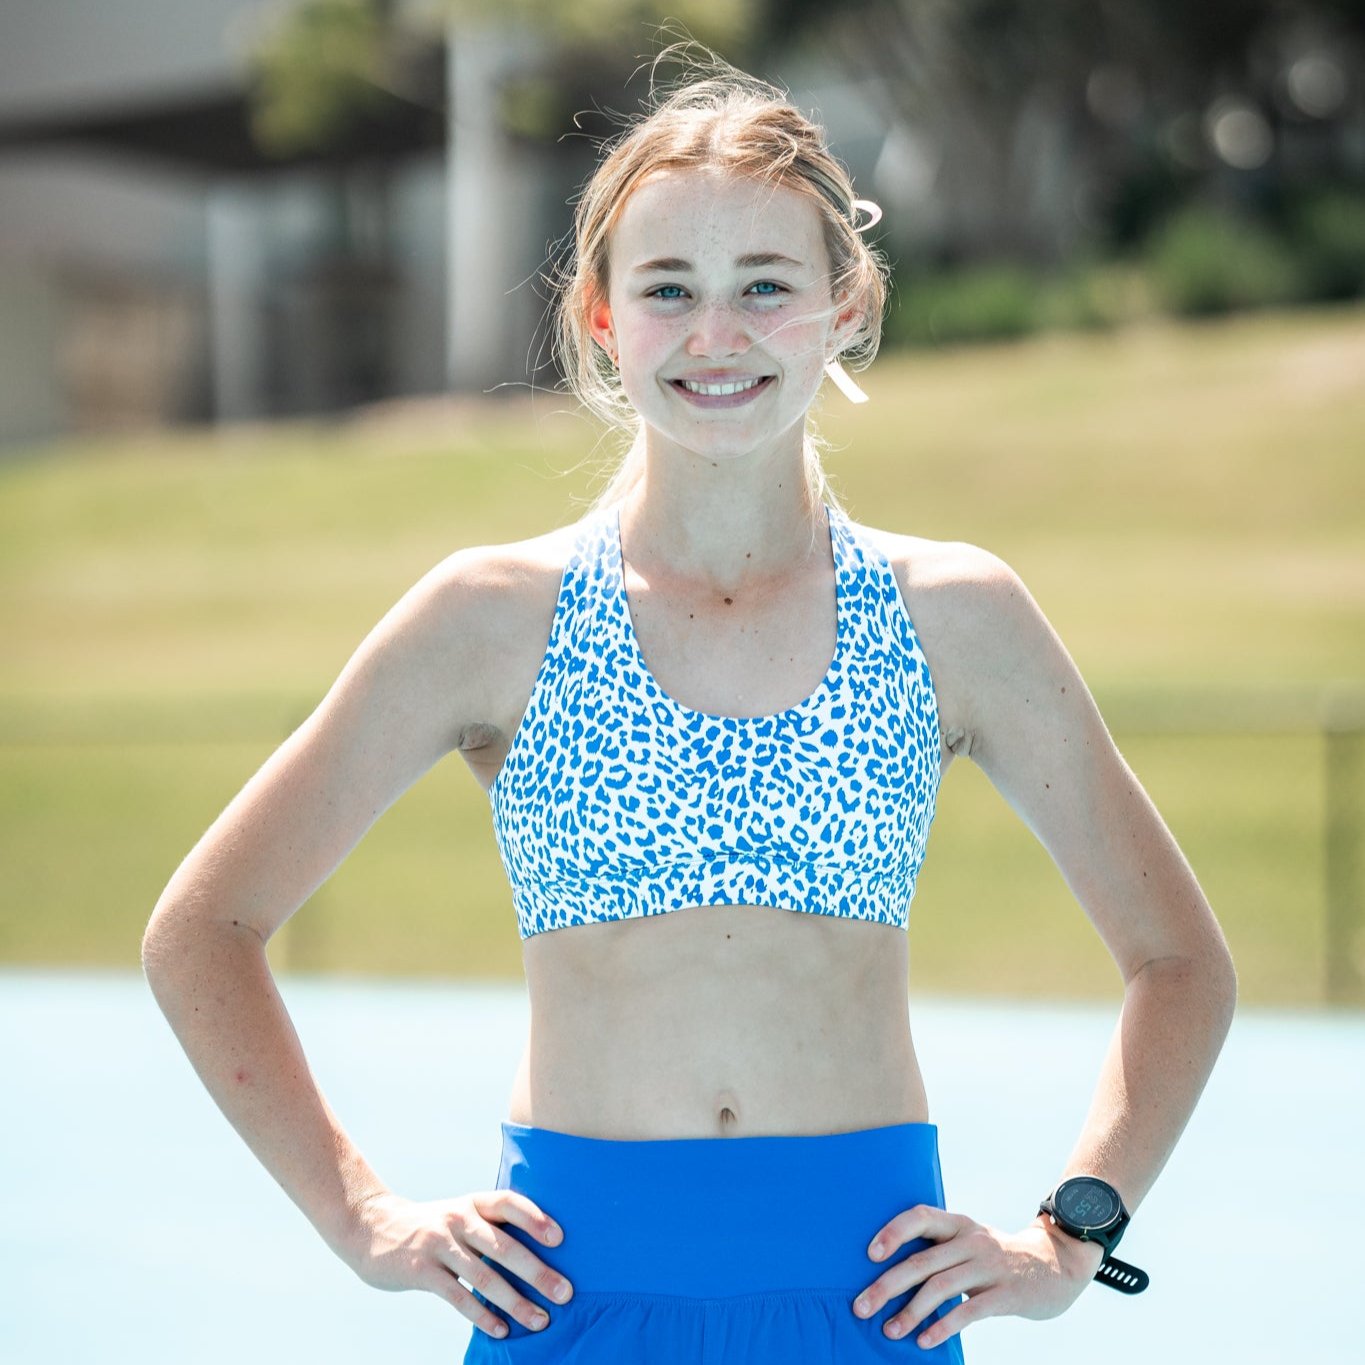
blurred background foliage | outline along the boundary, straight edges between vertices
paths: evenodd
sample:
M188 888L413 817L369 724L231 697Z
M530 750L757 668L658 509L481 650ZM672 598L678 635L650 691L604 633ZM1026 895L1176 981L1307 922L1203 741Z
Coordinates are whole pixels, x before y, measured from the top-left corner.
M438 55L450 31L530 26L551 39L548 55L529 61L502 84L498 116L506 133L532 143L560 143L649 66L641 36L693 37L742 67L781 83L784 59L817 53L857 84L891 132L903 131L905 183L932 175L936 223L906 222L891 203L881 230L896 270L897 302L888 321L887 344L937 344L1020 335L1046 328L1108 328L1158 312L1187 316L1360 297L1365 287L1365 10L1359 0L1212 0L1197 6L1158 0L1138 6L1105 0L746 0L648 3L643 0L418 0L297 0L258 34L252 57L254 121L262 145L285 153L337 139L374 89L398 90L429 103L443 100ZM1068 201L1049 219L1029 209L1031 198L1061 191ZM894 187L898 149L893 135L877 167ZM1072 167L1066 184L1040 186L1060 160Z
M249 64L254 86L254 129L263 148L283 155L319 148L342 136L377 86L428 103L442 100L438 57L450 33L529 30L553 40L554 61L506 83L500 115L507 131L531 139L552 139L567 126L568 104L619 84L635 62L630 55L649 25L680 26L700 42L724 51L746 45L752 21L752 0L680 0L664 5L641 0L576 0L571 5L550 0L429 0L405 5L392 0L296 0L273 13L251 43Z

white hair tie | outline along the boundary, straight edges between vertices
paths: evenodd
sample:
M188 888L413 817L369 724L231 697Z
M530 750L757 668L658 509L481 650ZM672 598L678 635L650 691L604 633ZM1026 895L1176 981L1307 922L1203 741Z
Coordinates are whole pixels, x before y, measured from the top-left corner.
M873 201L864 199L854 199L853 204L855 224L853 231L860 233L864 232L876 225L882 218L883 212L880 206ZM860 226L856 226L856 215L860 208L870 215L869 221Z
M869 398L847 373L837 359L832 359L824 365L826 373L850 402L857 404L868 402Z

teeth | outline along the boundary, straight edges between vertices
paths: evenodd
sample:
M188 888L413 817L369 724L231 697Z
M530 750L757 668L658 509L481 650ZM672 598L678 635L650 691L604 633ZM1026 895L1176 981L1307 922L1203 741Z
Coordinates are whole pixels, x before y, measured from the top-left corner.
M716 384L702 384L685 380L679 381L689 391L709 396L723 396L745 391L754 387L763 382L763 378L738 383Z

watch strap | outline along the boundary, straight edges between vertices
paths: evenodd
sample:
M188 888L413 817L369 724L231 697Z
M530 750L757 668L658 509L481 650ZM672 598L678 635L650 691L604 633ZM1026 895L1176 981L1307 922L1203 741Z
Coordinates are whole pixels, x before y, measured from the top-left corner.
M1146 1272L1131 1264L1106 1254L1095 1275L1094 1279L1120 1292L1130 1295L1140 1293L1149 1286L1149 1277Z

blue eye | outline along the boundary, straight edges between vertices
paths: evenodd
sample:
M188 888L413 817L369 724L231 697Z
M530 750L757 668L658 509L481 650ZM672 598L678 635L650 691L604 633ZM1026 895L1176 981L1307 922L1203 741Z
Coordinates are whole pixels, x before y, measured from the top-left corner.
M749 286L748 292L760 299L774 299L781 293L789 293L788 288L774 280L759 280ZM647 298L660 299L666 303L672 303L679 299L687 298L687 289L682 288L682 284L662 284L648 292Z

